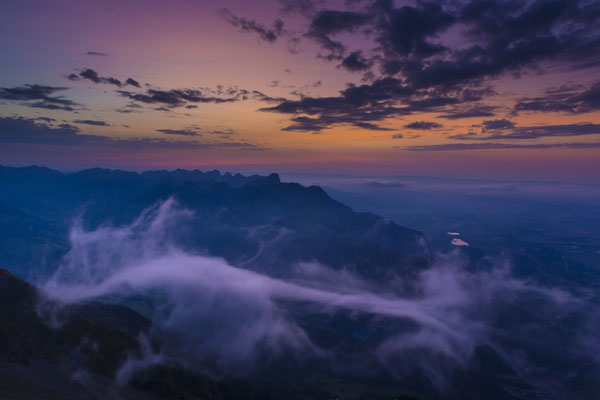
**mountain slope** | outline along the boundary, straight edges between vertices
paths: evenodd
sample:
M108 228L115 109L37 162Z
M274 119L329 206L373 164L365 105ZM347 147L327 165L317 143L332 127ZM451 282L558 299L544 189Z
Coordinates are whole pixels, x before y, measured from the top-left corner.
M45 300L35 287L5 270L0 268L0 398L8 400L16 399L23 400L110 399L114 398L143 399L153 398L186 399L221 399L217 385L206 377L174 365L161 366L163 373L171 379L152 383L156 376L156 367L142 368L121 385L115 385L115 376L127 359L141 357L140 335L148 334L151 323L133 310L123 306L91 303L58 308Z

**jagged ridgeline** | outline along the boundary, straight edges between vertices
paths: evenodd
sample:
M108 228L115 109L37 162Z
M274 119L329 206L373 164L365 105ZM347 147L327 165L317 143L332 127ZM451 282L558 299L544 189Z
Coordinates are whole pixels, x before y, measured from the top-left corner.
M411 273L427 264L430 256L426 240L422 234L372 214L356 212L329 197L320 187L281 182L277 174L265 176L179 170L137 173L117 170L91 169L73 173L64 173L40 167L13 168L0 166L0 237L0 265L25 278L38 279L51 274L69 249L69 231L78 220L84 230L93 230L102 225L123 225L135 220L144 210L159 202L174 198L180 206L193 212L168 238L187 251L223 258L231 264L275 276L287 276L293 263L315 261L334 268L346 268L370 279L384 279L388 274Z

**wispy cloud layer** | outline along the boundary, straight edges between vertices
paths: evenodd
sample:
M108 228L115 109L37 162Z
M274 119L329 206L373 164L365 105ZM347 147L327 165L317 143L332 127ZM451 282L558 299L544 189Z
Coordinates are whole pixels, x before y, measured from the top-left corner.
M414 290L406 294L406 284L373 285L353 275L313 263L298 265L291 279L279 279L230 265L222 260L188 253L178 248L173 235L195 216L171 199L146 210L130 225L115 227L104 226L94 231L86 231L77 224L71 231L71 249L64 263L43 288L50 297L70 303L109 296L122 298L160 293L154 318L160 331L169 333L172 338L170 353L199 362L215 363L230 372L246 371L260 361L284 351L296 357L315 357L334 367L344 357L334 348L323 348L310 339L310 327L300 324L293 316L304 312L325 317L349 315L360 316L365 321L360 330L368 342L371 333L383 329L384 338L366 347L360 357L361 365L344 364L344 368L361 370L365 365L386 369L399 377L417 370L424 374L434 385L443 386L455 368L466 368L476 347L484 345L493 347L507 363L529 363L519 356L519 350L496 340L504 335L519 335L518 331L504 331L490 317L500 312L505 302L518 304L521 298L536 298L542 308L564 312L580 306L580 300L561 290L545 288L534 283L513 278L506 263L496 262L490 270L469 273L456 254L442 256L435 265L421 273L411 286ZM581 356L588 344L577 342L562 350ZM539 340L545 327L533 324L526 328L533 340ZM294 313L288 314L285 304L295 304Z

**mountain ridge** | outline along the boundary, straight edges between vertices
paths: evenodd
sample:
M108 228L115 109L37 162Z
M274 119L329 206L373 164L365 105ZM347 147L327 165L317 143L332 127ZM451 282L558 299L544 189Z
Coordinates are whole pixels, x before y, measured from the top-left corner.
M225 258L228 262L280 276L289 273L280 266L313 260L338 269L347 268L374 279L383 279L387 271L398 272L427 264L430 254L424 234L396 224L371 213L357 212L332 198L319 186L305 187L297 183L281 181L278 174L243 176L239 174L222 174L215 170L207 172L181 170L136 172L95 168L67 174L42 167L0 167L0 184L4 189L0 196L0 216L8 232L22 229L17 213L28 215L32 222L30 232L21 242L13 244L0 254L14 254L12 258L0 257L0 265L11 266L21 276L31 278L30 271L52 270L69 247L68 236L72 221L80 218L86 230L93 230L104 224L119 226L131 222L146 209L172 197L195 214L186 226L195 234L186 238L180 237L179 246L191 252L207 252L212 256ZM276 236L278 241L275 258L267 259L259 253L262 245L271 243ZM49 237L53 234L59 236L43 241L33 241L35 237ZM27 265L17 265L17 260L27 260ZM284 229L289 235L279 235ZM257 260L247 263L257 255ZM231 241L238 243L232 248Z

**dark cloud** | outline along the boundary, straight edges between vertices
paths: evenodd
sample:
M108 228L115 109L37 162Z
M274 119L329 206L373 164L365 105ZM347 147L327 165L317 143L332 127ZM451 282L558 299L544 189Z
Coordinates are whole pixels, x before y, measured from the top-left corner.
M373 40L377 53L371 60L379 62L383 74L398 75L417 88L437 86L478 85L485 79L507 74L521 74L532 68L540 68L542 63L557 60L566 68L584 68L596 66L600 64L599 4L573 0L533 1L509 1L495 0L477 1L419 2L414 6L395 6L392 0L380 0L357 11L337 10L323 10L313 15L306 36L314 39L330 52L328 59L341 60L348 46L342 42L332 39L332 35L342 32L354 34L361 37L358 41ZM450 41L440 35L454 27Z
M272 97L265 94L259 91L255 90L253 91L252 92L252 97L257 100L267 102L274 102L276 103L286 101L287 99L280 97Z
M253 20L236 16L227 8L222 8L217 13L227 22L238 29L243 32L249 32L258 34L261 40L272 43L276 41L278 37L279 37L285 33L284 22L280 19L273 20L271 29Z
M434 2L423 2L416 7L406 6L395 8L392 1L378 1L374 8L376 17L374 26L377 33L377 41L386 56L391 60L396 60L396 56L405 57L428 57L446 50L446 47L438 43L434 43L428 40L448 28L456 21L456 17L443 10L441 4Z
M32 119L38 121L51 122L55 122L56 120L57 119L46 117L37 117Z
M72 73L67 76L67 79L74 81L87 80L97 84L107 84L114 85L118 87L129 85L140 88L140 84L132 78L128 78L124 83L118 79L111 77L102 77L94 70L87 68L78 74Z
M415 113L449 111L443 118L463 118L467 116L487 116L494 115L489 110L496 108L485 106L474 106L468 109L447 109L461 103L477 101L480 97L476 91L470 90L437 91L433 90L416 90L398 78L386 77L361 86L351 85L341 91L339 96L333 97L309 97L305 96L296 101L286 100L275 106L259 109L263 111L294 115L291 125L282 130L289 131L318 131L329 128L335 125L352 125L365 128L369 124L374 129L386 129L373 124L391 118Z
M173 89L169 90L149 89L144 93L137 93L129 91L120 90L116 91L122 96L130 99L134 101L149 104L157 104L169 107L176 107L190 105L187 103L226 103L240 100L239 93L232 97L223 98L210 95L206 95L204 91L197 89Z
M158 105L154 110L165 111L171 111L172 108L183 107L190 109L197 108L197 104L202 103L211 103L218 104L235 102L245 100L252 99L265 102L283 102L287 100L282 97L273 97L257 90L252 91L236 87L225 87L219 84L216 89L206 88L191 89L187 88L183 89L171 89L167 90L150 88L141 93L132 91L122 90L117 90L118 94L131 100L138 103ZM132 110L121 110L118 112L130 113Z
M361 51L354 51L342 60L340 66L351 72L359 72L367 70L371 67L371 62L363 56Z
M207 133L216 135L222 137L230 137L237 134L238 133L231 128L227 128L225 129L218 129L210 131L207 132Z
M419 87L425 87L438 85L477 84L483 79L502 75L506 73L521 74L532 68L540 67L540 63L555 60L560 61L564 68L579 68L589 64L597 64L599 60L598 26L585 17L583 2L571 0L537 1L532 2L516 1L499 1L489 0L468 2L456 9L457 17L454 22L463 28L465 34L462 41L471 44L467 47L451 49L445 55L428 60L420 58L403 59L394 72L399 72L412 84Z
M108 56L108 54L102 52L94 51L88 51L87 50L86 55L93 56Z
M482 126L482 132L493 131L511 129L515 127L515 125L512 121L505 119L499 119L495 120L489 120L483 121Z
M404 127L408 129L421 130L430 130L438 128L440 128L444 125L435 122L425 121L417 121L404 125Z
M319 118L311 118L304 116L297 117L291 118L292 125L282 128L283 131L291 131L308 132L317 133L329 127L328 123Z
M404 135L402 134L394 134L393 136L392 134L392 139L400 139L404 138Z
M455 108L442 115L439 115L439 118L449 119L451 120L467 118L482 117L493 117L498 107L489 105L479 104L480 105L471 106L466 108L464 107Z
M139 88L141 87L138 81L137 81L132 78L127 78L126 82L125 83L132 86Z
M124 139L106 136L83 134L78 127L68 124L62 124L56 127L48 124L38 122L34 119L5 117L0 117L0 143L69 146L81 146L106 147L131 151L150 149L154 148L161 149L176 148L180 149L193 148L227 148L245 150L265 150L261 145L245 142L215 142L206 142L174 140L168 140L160 138L140 138Z
M60 87L31 84L27 84L19 87L8 88L0 87L0 99L19 102L23 102L23 105L36 108L43 108L53 110L60 110L73 111L81 105L71 100L67 99L62 96L52 96L57 92L66 90L68 87Z
M392 131L397 129L391 128L383 127L379 125L367 122L354 122L353 126L360 128L369 130L388 131Z
M194 130L184 129L157 129L156 131L164 134L171 135L194 136L201 136L200 133Z
M337 125L349 125L378 128L374 123L390 118L420 112L438 112L440 118L453 119L495 116L498 108L481 102L495 93L484 80L510 73L518 75L532 68L540 68L539 62L559 59L568 53L574 56L569 60L588 60L595 52L588 52L595 42L589 38L598 37L597 29L588 29L589 35L582 35L582 28L592 24L593 18L585 18L584 7L576 1L557 0L550 2L510 2L490 0L481 2L419 2L414 6L396 7L392 1L382 0L355 11L329 9L311 13L309 30L304 35L314 40L327 52L322 57L341 61L340 66L351 71L366 71L374 63L380 63L383 73L398 76L374 79L371 84L350 85L336 97L317 98L304 96L298 101L285 100L278 105L261 110L292 115L291 124L283 130L318 131ZM594 86L587 93L555 94L558 98L552 104L535 99L536 103L522 101L516 106L516 110L550 108L556 108L581 111L598 109L598 87ZM369 60L360 49L348 53L348 46L341 41L340 36L365 35L375 41L374 55ZM452 33L454 40L461 36L461 48L451 45L452 41L444 41L440 34L455 26L459 28ZM587 52L575 57L574 43L588 43ZM564 106L565 98L577 106ZM490 126L485 129L507 128Z
M91 69L86 69L79 73L79 77L86 79L95 83L110 84L120 87L122 86L121 81L115 78L111 77L103 77L99 76L97 72Z
M119 109L115 109L116 112L127 114L130 113L137 113L142 112L138 109L144 108L142 106L136 103L131 103Z
M367 23L369 19L366 15L351 11L326 10L322 10L315 15L311 22L310 31L321 34L332 35L344 32L353 32L357 28Z
M418 1L413 5L397 5L393 0L379 0L372 2L349 1L338 7L318 10L315 2L307 1L300 4L285 0L282 4L282 12L289 14L299 14L307 18L309 24L303 36L319 44L319 57L336 62L339 67L352 71L363 71L364 86L350 85L336 97L319 98L302 95L299 101L283 101L279 105L261 110L292 115L291 124L283 130L311 131L344 124L357 126L417 112L437 112L444 120L479 117L494 117L499 108L483 102L495 93L491 86L493 80L506 76L518 78L531 72L543 73L547 70L571 70L600 67L600 3L580 0L486 0ZM515 111L562 111L572 113L590 112L600 109L600 82L587 90L560 91L537 98L521 98L515 106Z
M80 129L74 126L67 124L62 124L57 127L55 127L29 119L21 117L16 118L8 117L0 117L0 142L5 143L30 143L41 144L64 145L93 144L99 144L105 142L108 138L102 136L84 135L79 135Z
M25 104L28 106L34 108L40 108L50 110L76 111L75 110L77 109L71 105L57 104L56 102L40 101L38 102L31 103ZM77 103L73 102L74 105L77 105Z
M524 111L541 112L561 112L575 114L592 112L600 110L600 82L593 84L588 90L583 90L579 87L565 87L557 89L551 89L547 90L544 96L528 98L520 98L513 108L516 113Z
M20 87L8 88L0 88L0 98L7 100L25 101L30 100L37 100L41 99L46 100L51 95L58 91L66 90L66 87L57 87L38 85L32 85L28 84Z
M412 151L449 151L472 150L497 149L537 149L560 148L582 149L591 148L600 148L600 143L566 143L544 144L516 144L492 142L485 142L483 143L456 143L432 145L423 145L403 147L398 147L396 148Z
M91 125L98 126L110 126L107 122L103 121L93 120L86 120L78 119L73 121L74 123L81 124Z
M361 13L350 11L328 10L322 10L315 15L312 20L308 31L305 36L317 42L327 53L321 57L330 60L342 60L343 56L346 51L346 46L340 41L333 39L336 34L347 32L353 32L359 27L364 25L368 22L369 17Z
M505 120L497 120L493 121L485 121L480 135L473 132L449 136L451 139L462 140L525 140L542 138L547 137L566 137L590 135L600 135L600 124L590 123L565 124L541 126L515 126L512 122ZM492 130L486 128L486 122L498 126L504 124L504 128L498 127Z

